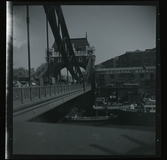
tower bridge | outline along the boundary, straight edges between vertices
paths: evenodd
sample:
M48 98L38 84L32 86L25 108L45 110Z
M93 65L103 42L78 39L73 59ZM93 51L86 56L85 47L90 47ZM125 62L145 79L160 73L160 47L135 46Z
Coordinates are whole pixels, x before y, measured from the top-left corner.
M39 86L33 86L18 88L13 88L13 121L27 121L56 107L79 96L86 94L91 91L94 80L94 76L95 48L91 47L87 40L87 33L85 38L80 38L70 39L65 21L62 10L60 5L49 5L44 3L43 6L46 15L47 41L46 58L46 62L37 69L33 74L28 74L29 82L33 78L39 82ZM63 68L65 68L69 71L74 81L74 79L79 83L75 84L51 84L49 80L53 77L57 80L61 73L60 73ZM48 24L49 22L55 41L50 49L48 43ZM31 22L29 20L30 18L27 14L27 25ZM81 67L85 70L84 75L79 68ZM28 4L27 6L27 12L28 14Z
M156 148L154 140L161 141L161 138L155 136L155 128L151 127L125 126L112 125L101 127L104 124L90 126L62 124L46 123L35 123L32 120L45 113L54 111L63 107L62 104L78 99L77 103L81 104L84 100L85 104L93 100L94 92L94 71L95 53L94 48L87 44L87 38L71 39L69 36L62 11L60 5L55 5L48 2L13 2L10 8L11 20L13 24L13 7L16 5L27 5L27 14L28 12L28 5L42 5L44 9L45 13L55 40L50 51L48 44L46 51L47 55L46 63L40 66L36 72L32 74L29 73L29 85L32 77L39 80L41 86L33 86L17 88L12 87L13 47L13 38L9 37L9 51L10 53L7 62L10 68L9 70L7 82L10 81L7 87L7 123L6 122L7 155L9 150L12 151L9 158L18 159L14 157L20 155L20 159L27 157L31 159L35 155L42 155L36 159L43 157L42 158L48 159L48 156L59 155L84 155L121 155L146 155L150 156L155 155ZM63 84L49 85L49 78L52 76L56 78L59 75L62 68L67 68L73 78L80 83L74 84ZM85 68L85 75L81 72L80 67ZM47 84L45 87L42 82L48 78ZM29 16L27 16L27 25L29 25ZM58 115L53 112L53 119ZM10 31L13 35L13 31L12 26ZM79 44L84 41L83 47ZM68 104L65 108L69 108Z

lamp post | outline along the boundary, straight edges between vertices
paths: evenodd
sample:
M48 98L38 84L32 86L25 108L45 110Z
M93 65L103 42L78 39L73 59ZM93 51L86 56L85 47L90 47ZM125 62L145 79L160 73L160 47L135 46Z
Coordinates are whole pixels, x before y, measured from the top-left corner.
M68 70L69 66L68 68L69 65L67 63L67 85L69 80L68 79ZM69 48L68 50L67 45L65 45L67 49L66 52L68 56L69 59Z
M47 55L48 69L48 82L49 84L50 73L49 60L49 43L48 30L48 17L46 13L46 31L47 45Z
M29 7L27 4L27 15L26 19L27 27L27 36L28 50L28 63L29 77L29 86L31 86L31 72L30 59L30 44L29 31L29 25L30 21L29 14Z

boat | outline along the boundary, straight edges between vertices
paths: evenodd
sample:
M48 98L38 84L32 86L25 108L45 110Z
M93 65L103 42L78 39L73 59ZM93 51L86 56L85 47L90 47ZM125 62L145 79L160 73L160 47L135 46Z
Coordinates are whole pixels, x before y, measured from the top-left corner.
M148 125L155 125L156 116L155 118L156 109L155 100L152 100L148 99L145 103L131 104L127 105L123 105L120 109L118 116L120 123L125 124Z
M113 103L107 102L105 101L105 97L97 97L95 101L95 105L93 105L93 109L98 110L118 110L119 108L122 104L121 103L111 102Z
M111 116L100 116L94 117L96 116L92 117L79 117L76 115L72 116L65 116L63 120L65 122L98 122L107 121L111 119Z

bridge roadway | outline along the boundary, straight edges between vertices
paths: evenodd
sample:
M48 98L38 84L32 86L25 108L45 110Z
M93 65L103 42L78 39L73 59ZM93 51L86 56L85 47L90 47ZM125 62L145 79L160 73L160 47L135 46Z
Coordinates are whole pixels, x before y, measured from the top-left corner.
M73 84L71 85L59 85L43 86L19 88L14 88L13 91L13 121L27 121L38 116L39 115L48 111L62 104L87 92L91 90L91 86L87 83L84 90L83 85L84 84Z

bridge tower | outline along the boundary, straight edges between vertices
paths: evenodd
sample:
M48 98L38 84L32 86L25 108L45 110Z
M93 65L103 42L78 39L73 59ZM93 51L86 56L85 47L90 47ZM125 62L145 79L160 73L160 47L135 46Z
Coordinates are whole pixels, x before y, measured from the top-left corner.
M91 47L88 42L87 37L85 38L76 38L70 39L77 62L79 66L85 70L84 75L86 82L90 83L91 81L94 68L95 55L95 51L94 47ZM56 82L58 82L58 78L60 77L60 72L64 67L65 69L66 65L59 51L56 43L54 42L53 46L52 47L49 52L50 52L50 76L55 78ZM72 59L72 56L68 55L69 61ZM44 78L47 77L47 71L43 76ZM73 67L75 71L76 66L73 66ZM67 49L66 47L65 45L65 49Z

